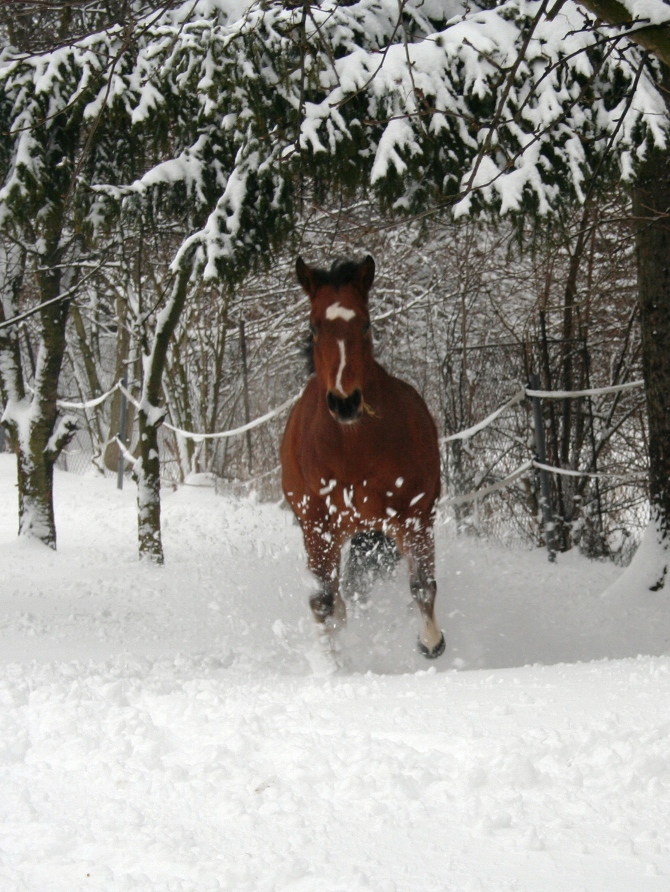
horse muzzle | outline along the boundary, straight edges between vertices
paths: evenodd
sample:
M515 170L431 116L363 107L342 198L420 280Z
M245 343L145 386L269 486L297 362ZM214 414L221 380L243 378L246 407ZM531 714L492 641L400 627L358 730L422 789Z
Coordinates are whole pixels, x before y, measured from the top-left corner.
M328 408L334 419L344 424L351 424L360 418L363 410L363 399L361 390L357 388L349 396L341 397L332 391L328 391L327 396L327 402Z

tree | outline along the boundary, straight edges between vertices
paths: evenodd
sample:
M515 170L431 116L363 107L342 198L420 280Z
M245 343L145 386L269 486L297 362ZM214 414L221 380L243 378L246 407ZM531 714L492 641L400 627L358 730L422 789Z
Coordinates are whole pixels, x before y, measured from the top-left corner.
M138 169L165 147L165 131L151 116L152 96L141 79L143 40L155 15L140 19L142 4L122 2L109 6L110 22L95 4L51 4L36 10L33 4L16 4L17 19L4 22L12 36L25 40L25 46L7 46L0 57L0 125L6 135L0 146L0 231L4 248L3 290L0 311L0 390L5 406L2 420L18 460L19 534L34 537L55 549L56 533L53 505L53 466L75 432L74 419L58 411L58 388L66 347L66 333L71 307L92 264L98 266L106 246L102 235L118 216L118 207L93 189L97 180L109 185L131 182ZM145 526L158 523L154 492L159 475L155 432L161 416L152 403L143 402L138 415L142 426L139 498L140 553L162 561L159 536ZM171 311L161 317L149 366L147 397L157 402L165 348L175 322ZM39 345L32 389L22 361L17 325L28 315L40 316ZM173 292L172 309L182 307L189 272L182 263ZM172 129L172 146L178 145L175 120L163 123ZM38 18L45 28L36 34L29 25ZM35 275L36 294L29 287L28 269ZM169 3L159 11L169 16ZM34 305L21 313L21 303ZM45 26L57 24L53 32Z
M664 553L670 546L670 145L666 136L647 146L633 183L633 217L637 249L639 302L643 365L649 429L649 482L653 521ZM582 4L616 31L626 34L653 57L654 62L646 62L663 109L666 128L670 115L670 12L664 3L644 7L633 0L582 0ZM662 556L651 588L663 587L668 567L667 560Z
M132 146L118 128L120 121L112 113L102 118L97 113L109 90L110 80L125 42L117 24L96 36L74 40L70 26L86 18L85 4L74 12L70 4L53 4L40 11L17 4L8 19L3 9L3 23L22 45L5 47L0 57L0 126L4 135L0 147L0 232L3 244L2 303L0 307L0 389L5 407L2 421L18 459L19 534L35 537L55 549L56 533L53 505L53 467L58 456L74 435L75 421L57 410L58 385L66 347L66 331L70 307L95 256L91 249L100 202L89 186L95 175L110 176L110 158L121 168L132 153ZM19 349L19 322L31 315L39 317L39 342L32 386ZM30 53L35 46L50 46L47 51Z
M593 190L622 175L644 187L660 175L667 139L665 52L669 8L659 0L645 0L643 7L653 22L636 20L637 0L625 0L626 24L601 22L579 3L530 0L473 4L455 14L451 4L359 0L348 5L257 0L244 10L228 0L192 0L134 18L123 31L111 29L77 39L70 47L26 59L8 51L0 68L4 86L0 106L8 132L35 135L37 123L70 121L77 114L86 127L78 132L77 150L94 145L84 191L77 176L72 193L90 202L80 218L88 221L132 207L148 217L157 212L182 221L185 235L172 263L177 307L187 279L234 286L251 270L268 263L307 205L367 192L384 212L418 218L450 210L457 217L507 215L514 220L547 219L570 203L587 203ZM4 168L24 173L2 194L31 195L30 178L42 185L46 170L62 172L58 165L26 163L19 135L7 147ZM652 472L652 497L663 536L669 485L666 466ZM160 382L153 376L145 407L149 429L160 422ZM49 73L51 107L31 116L22 112L26 95L43 101L43 72ZM650 422L652 463L663 464L665 428ZM668 413L648 382L649 412L664 418ZM650 375L665 369L653 346L645 341ZM20 221L19 205L7 200L6 226ZM654 227L639 226L638 244L643 244ZM666 206L653 194L652 212ZM125 137L114 142L110 127ZM141 153L141 175L133 163Z

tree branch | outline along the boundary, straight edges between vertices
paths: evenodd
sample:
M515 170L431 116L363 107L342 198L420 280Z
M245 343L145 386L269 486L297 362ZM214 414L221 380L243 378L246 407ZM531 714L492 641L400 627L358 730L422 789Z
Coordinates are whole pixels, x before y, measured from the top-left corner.
M604 22L613 26L620 26L628 29L624 35L653 54L666 66L670 67L670 22L659 25L645 25L631 19L631 12L618 0L579 0L580 5L586 8Z

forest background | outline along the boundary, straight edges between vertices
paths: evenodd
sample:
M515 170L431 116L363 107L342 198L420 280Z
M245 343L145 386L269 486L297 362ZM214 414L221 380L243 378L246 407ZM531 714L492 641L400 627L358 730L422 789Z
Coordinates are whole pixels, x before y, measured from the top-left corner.
M664 2L404 2L306 3L170 2L159 5L111 0L104 3L4 3L0 8L4 50L0 59L0 390L7 447L17 454L20 533L56 546L52 486L54 465L116 473L121 448L138 482L139 554L161 563L160 485L205 473L276 498L278 447L285 414L237 438L193 438L238 427L295 397L305 377L305 306L292 273L297 253L323 266L342 255L374 254L379 272L372 309L377 356L391 371L411 381L428 400L443 438L467 429L513 398L533 374L546 390L580 390L645 380L645 388L544 404L548 464L592 476L551 475L559 547L628 561L650 516L665 544L670 503L670 256L667 228L670 188L667 140L670 9ZM512 475L534 452L531 400L521 399L477 435L443 442L445 490L461 527L509 541L542 542L538 479L531 469L485 500L461 499ZM130 396L126 443L121 444L122 378Z

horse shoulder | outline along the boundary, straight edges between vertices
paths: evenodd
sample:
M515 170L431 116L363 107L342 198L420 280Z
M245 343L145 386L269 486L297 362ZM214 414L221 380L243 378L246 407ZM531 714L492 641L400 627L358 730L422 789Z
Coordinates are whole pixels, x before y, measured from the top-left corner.
M322 398L316 377L312 376L308 381L300 398L293 408L288 418L281 446L280 455L285 480L289 475L294 479L299 478L304 486L308 488L309 468L313 464L321 442L320 428L323 422L321 405Z
M437 445L437 428L432 415L424 399L410 383L387 372L380 366L385 376L384 386L386 395L385 402L391 407L395 406L394 417L405 417L410 428L414 429L417 420L427 427L419 433L423 438L428 432Z
M408 487L430 490L429 497L438 498L440 486L440 462L437 427L424 399L413 386L404 380L391 375L384 370L384 400L379 413L385 452L398 462L398 476L406 479Z

